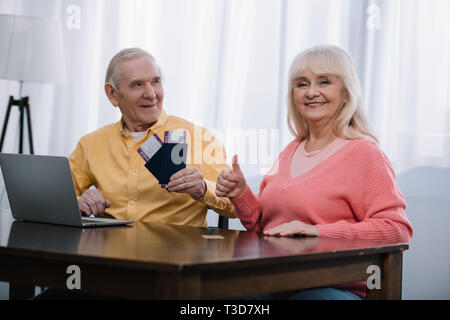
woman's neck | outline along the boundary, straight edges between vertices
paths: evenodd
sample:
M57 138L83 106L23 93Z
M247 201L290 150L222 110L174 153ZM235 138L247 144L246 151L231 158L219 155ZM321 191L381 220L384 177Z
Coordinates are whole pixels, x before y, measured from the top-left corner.
M337 136L334 134L332 130L328 130L326 131L310 131L310 133L305 144L305 151L310 152L322 149L334 141Z
M333 131L334 125L334 121L328 121L325 123L321 122L315 123L309 123L309 136L305 144L305 151L310 152L321 149L325 147L331 143L336 137Z

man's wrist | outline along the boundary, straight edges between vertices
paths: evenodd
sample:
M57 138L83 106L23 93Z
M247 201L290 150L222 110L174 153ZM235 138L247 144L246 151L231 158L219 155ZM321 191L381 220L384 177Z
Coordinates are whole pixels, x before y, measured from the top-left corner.
M205 180L203 180L203 186L204 190L203 193L199 199L203 199L205 197L207 190L207 185Z
M203 180L204 189L203 196L202 194L201 198L204 198L205 194L206 196L207 189L207 185L205 180Z
M205 180L203 180L203 190L202 195L198 197L194 197L194 196L192 197L196 200L200 200L204 199L205 196L207 191L207 185Z

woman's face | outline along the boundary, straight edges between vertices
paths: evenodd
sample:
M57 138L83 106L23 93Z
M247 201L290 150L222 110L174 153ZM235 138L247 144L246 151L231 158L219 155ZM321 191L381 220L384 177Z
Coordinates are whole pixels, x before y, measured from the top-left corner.
M334 121L341 111L344 104L348 102L347 93L342 80L338 76L331 74L315 74L308 70L300 72L294 80L293 87L293 98L294 104L297 110L310 125L320 124L325 125L330 122Z

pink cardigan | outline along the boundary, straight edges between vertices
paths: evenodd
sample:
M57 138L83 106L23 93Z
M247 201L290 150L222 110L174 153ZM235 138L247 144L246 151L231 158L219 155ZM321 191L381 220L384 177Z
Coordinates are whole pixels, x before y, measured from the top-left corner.
M292 157L301 141L296 138L280 154L272 173L265 176L261 184L259 193L256 197L247 186L245 192L239 197L231 199L237 216L247 230L262 231L293 220L298 220L318 227L320 237L369 239L403 243L410 241L413 233L412 227L405 215L406 204L403 196L397 186L394 172L388 159L375 143L362 139L356 139L349 142L315 167L301 175L292 178L290 171ZM340 286L356 293L365 299L365 281Z

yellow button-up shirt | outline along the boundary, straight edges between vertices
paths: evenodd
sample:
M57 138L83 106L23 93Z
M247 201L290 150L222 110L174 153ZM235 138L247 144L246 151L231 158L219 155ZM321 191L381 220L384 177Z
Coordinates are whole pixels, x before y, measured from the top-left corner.
M148 221L154 221L172 224L206 226L206 214L208 207L224 216L234 218L234 207L228 198L223 198L215 196L215 182L222 169L229 167L225 162L226 158L223 146L209 131L180 118L166 115L163 109L158 120L137 143L124 130L123 119L116 123L105 126L81 138L76 148L69 157L75 187L78 197L93 185L99 190L103 197L111 202L111 206L104 211L117 219ZM188 147L187 158L187 167L197 166L204 177L207 189L204 197L198 200L193 199L189 194L170 192L160 186L156 178L144 167L145 162L136 150L152 135L156 133L164 142L164 131L170 130L185 130Z

